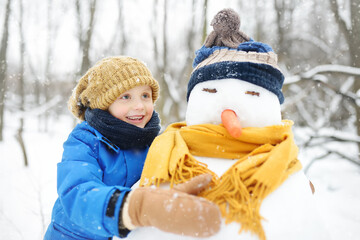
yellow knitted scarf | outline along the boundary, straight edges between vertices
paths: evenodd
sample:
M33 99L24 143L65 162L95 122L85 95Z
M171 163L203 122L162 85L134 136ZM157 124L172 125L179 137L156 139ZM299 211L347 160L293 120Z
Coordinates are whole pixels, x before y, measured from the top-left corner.
M264 231L261 224L260 207L263 200L286 180L289 175L301 169L301 164L297 158L298 149L293 140L293 135L291 129L293 122L288 120L282 120L283 124L261 128L244 128L241 137L234 139L222 125L207 124L188 126L184 123L175 123L169 126L164 133L157 137L150 147L141 178L140 186L158 185L164 182L170 182L172 186L189 180L193 177L205 173L213 174L213 179L208 189L202 192L201 196L217 204L227 224L234 221L241 223L240 233L243 230L250 231L256 234L262 239L266 239ZM222 176L218 176L207 168L206 164L197 161L194 156L211 157L233 159L234 163Z

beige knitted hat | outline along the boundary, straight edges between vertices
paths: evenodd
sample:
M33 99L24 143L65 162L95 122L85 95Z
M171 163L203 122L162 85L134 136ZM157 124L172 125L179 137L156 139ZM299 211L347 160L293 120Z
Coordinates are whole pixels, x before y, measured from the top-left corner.
M77 85L74 89L72 95L69 100L68 105L69 109L75 117L81 120L84 120L85 110L89 107L92 109L98 109L107 110L110 105L123 93L137 86L146 85L150 86L152 89L152 93L153 103L157 100L159 92L159 83L153 78L151 73L147 67L140 61L131 57L119 56L105 58L99 61L82 76Z

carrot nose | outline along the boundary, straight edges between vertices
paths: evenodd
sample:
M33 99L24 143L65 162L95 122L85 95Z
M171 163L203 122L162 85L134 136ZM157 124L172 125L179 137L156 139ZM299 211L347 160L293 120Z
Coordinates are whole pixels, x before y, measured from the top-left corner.
M222 122L224 126L229 133L232 137L237 138L241 136L242 130L241 126L236 114L233 110L227 109L223 111L221 115Z

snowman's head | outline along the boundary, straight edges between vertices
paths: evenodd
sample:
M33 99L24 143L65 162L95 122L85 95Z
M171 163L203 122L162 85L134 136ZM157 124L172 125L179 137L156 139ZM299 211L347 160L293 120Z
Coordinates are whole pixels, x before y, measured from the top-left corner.
M218 124L222 123L222 118L221 118L223 111L228 109L234 111L240 123L241 127L262 127L272 125L276 125L281 123L281 114L280 103L277 96L273 93L266 89L257 85L244 81L236 79L222 79L220 80L211 80L202 82L196 85L192 90L188 100L186 115L186 121L187 125L193 125L210 123L211 124Z
M193 65L194 69L189 80L187 96L188 104L186 116L186 123L190 125L209 123L216 124L223 123L227 129L234 128L233 126L227 127L228 122L233 123L237 126L246 127L262 127L281 123L281 117L280 104L283 103L284 99L281 89L284 81L284 77L277 64L277 56L269 45L260 42L256 42L239 30L230 27L223 31L220 29L214 29L207 38L204 45L196 53ZM218 22L231 24L234 20L234 11L230 9L224 9L215 16L213 22Z

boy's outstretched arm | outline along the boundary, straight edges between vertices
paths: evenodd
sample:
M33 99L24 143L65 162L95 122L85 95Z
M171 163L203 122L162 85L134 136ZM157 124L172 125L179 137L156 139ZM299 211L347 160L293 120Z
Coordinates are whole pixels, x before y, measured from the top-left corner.
M153 226L163 231L183 235L199 237L207 237L215 234L220 230L221 215L217 206L211 202L205 199L194 195L205 189L211 180L211 174L204 174L194 178L186 183L180 184L171 189L165 189L149 187L138 188L130 192L127 196L122 211L122 220L120 228L126 228L131 230L137 227L148 226Z

